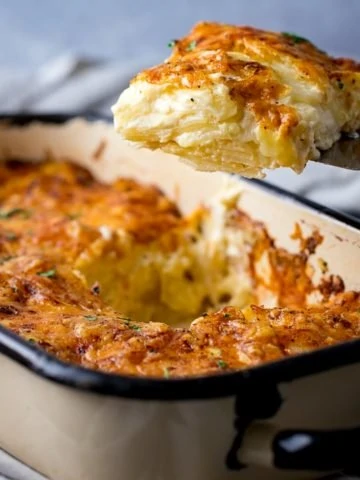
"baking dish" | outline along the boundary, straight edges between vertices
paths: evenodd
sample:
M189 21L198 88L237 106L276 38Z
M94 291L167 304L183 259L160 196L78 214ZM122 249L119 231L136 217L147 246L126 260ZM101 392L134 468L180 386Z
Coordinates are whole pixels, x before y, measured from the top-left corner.
M0 447L50 478L56 480L169 480L197 480L314 478L314 471L329 472L345 469L357 472L356 445L360 437L360 386L357 381L360 370L360 341L356 340L238 372L203 378L158 380L117 376L88 370L58 361L43 351L0 328ZM224 174L198 172L157 152L135 151L123 143L108 122L98 118L72 118L60 115L44 116L3 116L0 131L1 158L41 159L50 152L88 167L102 180L108 181L120 174L157 184L187 212L218 190ZM240 206L253 217L262 221L279 244L290 249L294 247L289 237L297 221L305 232L318 228L325 238L315 257L326 259L331 271L341 275L348 289L360 289L360 224L355 220L301 199L264 183L239 180L244 188Z

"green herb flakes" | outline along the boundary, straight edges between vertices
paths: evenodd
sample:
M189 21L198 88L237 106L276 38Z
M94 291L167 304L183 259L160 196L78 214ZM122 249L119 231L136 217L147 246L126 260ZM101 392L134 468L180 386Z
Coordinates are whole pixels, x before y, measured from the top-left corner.
M228 366L228 364L223 360L218 360L217 362L217 366L222 369L226 369Z
M66 217L70 220L74 220L78 219L81 215L80 213L70 213L66 214Z
M123 317L119 316L120 317L116 317L120 320L123 320L126 326L131 329L135 331L139 331L141 330L141 326L137 325L133 323L131 323L131 318L127 317Z
M164 378L169 379L170 377L170 372L168 367L164 367L163 372Z
M18 235L16 233L9 231L5 232L4 235L5 239L9 241L13 241L18 239Z
M56 270L54 269L50 269L50 270L38 272L37 273L38 276L49 278L54 278L56 275Z
M337 85L340 90L342 90L344 88L344 84L341 80L337 80Z
M297 35L297 34L286 32L282 32L282 35L293 42L295 44L306 43L304 42L311 43L305 38Z
M170 41L169 42L167 45L169 48L174 48L176 45L178 41L179 40L174 39Z
M230 313L227 313L227 312L223 314L223 317L226 318L230 318L231 317Z
M30 217L32 213L28 210L21 208L15 208L5 211L0 211L0 219L9 219L15 216L20 216L24 219L26 219Z
M84 318L87 320L91 321L95 321L99 318L98 317L97 315L84 315Z
M8 261L14 258L15 258L15 257L11 255L7 255L7 256L0 257L0 265L2 265Z
M186 51L193 51L197 45L197 42L194 40L190 42L186 48Z
M140 331L141 329L142 328L138 325L132 324L127 325L129 326L129 328L133 329L131 330Z

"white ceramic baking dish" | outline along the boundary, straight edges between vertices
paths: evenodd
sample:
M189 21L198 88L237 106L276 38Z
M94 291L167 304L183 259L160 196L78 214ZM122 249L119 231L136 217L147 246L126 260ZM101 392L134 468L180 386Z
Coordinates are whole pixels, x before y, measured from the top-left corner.
M147 379L118 376L92 371L61 362L0 327L0 447L49 478L55 480L223 480L315 478L325 472L341 470L360 471L356 452L360 437L360 339L235 373L192 379ZM56 115L39 117L26 116L4 118L0 130L0 156L4 158L41 160L49 152L89 167L101 180L109 181L120 174L157 184L187 211L219 190L224 178L223 174L197 172L163 154L132 149L124 144L108 123L97 119L82 119ZM360 224L354 220L305 201L260 182L241 181L244 192L239 204L252 216L263 221L279 245L294 249L290 236L295 222L299 222L305 232L318 228L324 236L324 241L316 255L326 260L331 271L342 276L348 289L360 289Z

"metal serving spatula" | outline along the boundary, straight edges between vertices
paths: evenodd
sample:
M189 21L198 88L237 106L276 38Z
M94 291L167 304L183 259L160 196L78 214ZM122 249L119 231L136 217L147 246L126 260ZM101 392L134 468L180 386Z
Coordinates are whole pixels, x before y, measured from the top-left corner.
M360 133L355 133L350 135L343 135L329 150L323 151L320 157L316 162L351 170L360 170Z

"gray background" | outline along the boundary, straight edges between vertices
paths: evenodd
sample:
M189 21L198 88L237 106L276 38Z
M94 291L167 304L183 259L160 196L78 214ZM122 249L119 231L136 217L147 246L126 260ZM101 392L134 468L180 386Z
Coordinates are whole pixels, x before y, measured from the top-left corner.
M182 0L173 1L159 0L0 0L0 66L5 67L36 67L55 56L67 52L119 61L139 59L140 64L147 55L160 61L168 53L167 44L169 40L185 33L194 22L203 19L246 24L282 31L294 31L312 40L322 48L334 53L356 56L360 56L360 0L354 0Z

